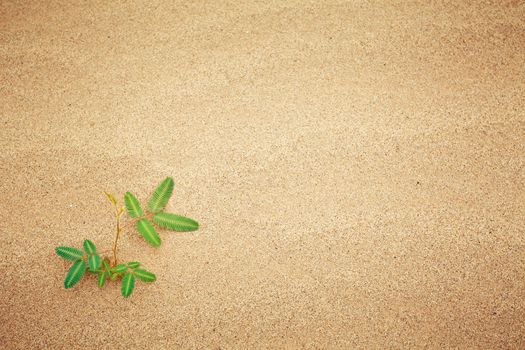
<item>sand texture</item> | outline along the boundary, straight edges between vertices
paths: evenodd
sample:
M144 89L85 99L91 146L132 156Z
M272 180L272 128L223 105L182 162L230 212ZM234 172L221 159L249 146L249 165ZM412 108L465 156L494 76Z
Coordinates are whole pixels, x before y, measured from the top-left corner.
M0 258L1 267L0 349L525 349L525 1L518 1L259 1L0 1ZM143 201L166 175L175 178L175 191L167 210L199 220L200 231L187 233L160 233L164 244L157 249L148 246L133 229L126 231L119 246L122 260L140 261L159 278L153 285L139 284L130 299L122 299L117 283L98 290L93 276L68 291L62 285L69 265L53 253L57 245L79 246L86 237L104 251L114 242L112 209L101 191L110 191L121 197L129 189Z

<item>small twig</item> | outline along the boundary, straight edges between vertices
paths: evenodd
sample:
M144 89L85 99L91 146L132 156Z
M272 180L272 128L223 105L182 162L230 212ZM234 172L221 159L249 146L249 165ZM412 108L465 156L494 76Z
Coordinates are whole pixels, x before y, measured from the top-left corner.
M119 211L116 207L115 213L116 221L116 234L114 243L113 248L113 266L116 266L118 262L117 255L117 247L120 234L122 230L120 224L120 218L123 212L123 208L122 207Z

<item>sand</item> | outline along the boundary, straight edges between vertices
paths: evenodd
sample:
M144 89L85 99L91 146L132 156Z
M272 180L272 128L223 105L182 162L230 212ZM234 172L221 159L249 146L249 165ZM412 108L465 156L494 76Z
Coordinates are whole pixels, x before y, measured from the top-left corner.
M456 1L448 3L376 1L60 1L24 2L0 1L0 223L1 264L0 347L4 349L363 349L456 348L525 349L525 3L521 1ZM120 258L139 261L159 279L153 285L139 284L130 299L123 299L116 283L97 290L95 278L86 279L69 291L62 287L68 264L53 254L57 245L79 246L88 237L102 250L110 249L113 239L113 217L102 190L121 196L129 189L143 201L166 175L175 178L175 191L167 210L197 219L202 227L195 233L162 233L163 244L158 250L147 246L132 229L121 238Z

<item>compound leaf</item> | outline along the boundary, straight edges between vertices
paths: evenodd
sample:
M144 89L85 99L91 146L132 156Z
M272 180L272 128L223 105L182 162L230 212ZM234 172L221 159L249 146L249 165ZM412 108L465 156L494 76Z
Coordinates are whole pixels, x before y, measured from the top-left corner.
M165 207L169 200L172 194L174 185L173 179L171 177L167 177L166 179L162 181L153 193L148 203L148 211L152 213L156 213L160 211Z
M98 283L98 287L101 288L104 286L107 278L108 273L106 272L101 272L103 273L99 274Z
M104 259L102 262L104 269L108 272L112 271L111 270L107 259Z
M76 248L60 246L55 249L56 254L65 259L70 261L81 260L83 259L84 253Z
M159 247L161 243L161 240L158 234L152 224L146 219L142 219L137 222L137 228L139 232L142 236L148 243L154 247Z
M120 264L111 269L111 272L116 273L122 273L127 271L128 267L124 264Z
M152 273L142 269L135 269L134 272L135 276L139 279L144 282L153 282L156 280L156 276Z
M126 298L130 296L133 291L135 282L135 278L133 274L129 273L127 273L124 277L122 281L122 286L121 291L122 295Z
M144 216L144 212L135 196L131 193L130 192L126 192L124 199L126 208L131 218L138 218L142 216Z
M89 240L84 240L83 245L84 250L88 255L95 254L96 254L96 248L94 244Z
M68 289L72 287L80 281L84 275L86 268L85 262L81 260L77 260L71 267L65 279L64 284L64 288Z
M92 254L94 255L89 255L88 258L89 269L93 272L95 272L100 267L101 261L100 256L97 254Z
M129 268L134 269L138 268L140 266L140 262L129 262L127 265Z
M153 220L159 227L164 228L175 231L181 232L194 231L198 229L200 225L196 221L186 217L180 216L174 214L161 212L153 216Z

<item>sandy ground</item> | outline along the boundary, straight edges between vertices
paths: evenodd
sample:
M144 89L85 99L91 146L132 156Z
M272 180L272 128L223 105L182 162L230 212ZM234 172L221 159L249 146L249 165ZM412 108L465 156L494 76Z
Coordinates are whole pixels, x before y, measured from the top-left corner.
M525 3L521 1L422 3L383 1L106 1L22 2L1 0L0 5L0 194L1 249L0 346L5 349L179 349L336 348L347 349L468 348L525 349ZM175 194L167 209L199 220L202 229L194 233L162 233L162 248L149 248L133 230L122 237L121 259L140 261L159 278L154 285L138 285L132 298L124 301L117 284L98 291L93 277L68 291L62 285L68 265L54 254L55 245L79 246L84 238L90 238L102 249L109 249L113 239L113 219L103 189L121 195L130 189L142 200L167 175L175 178Z

